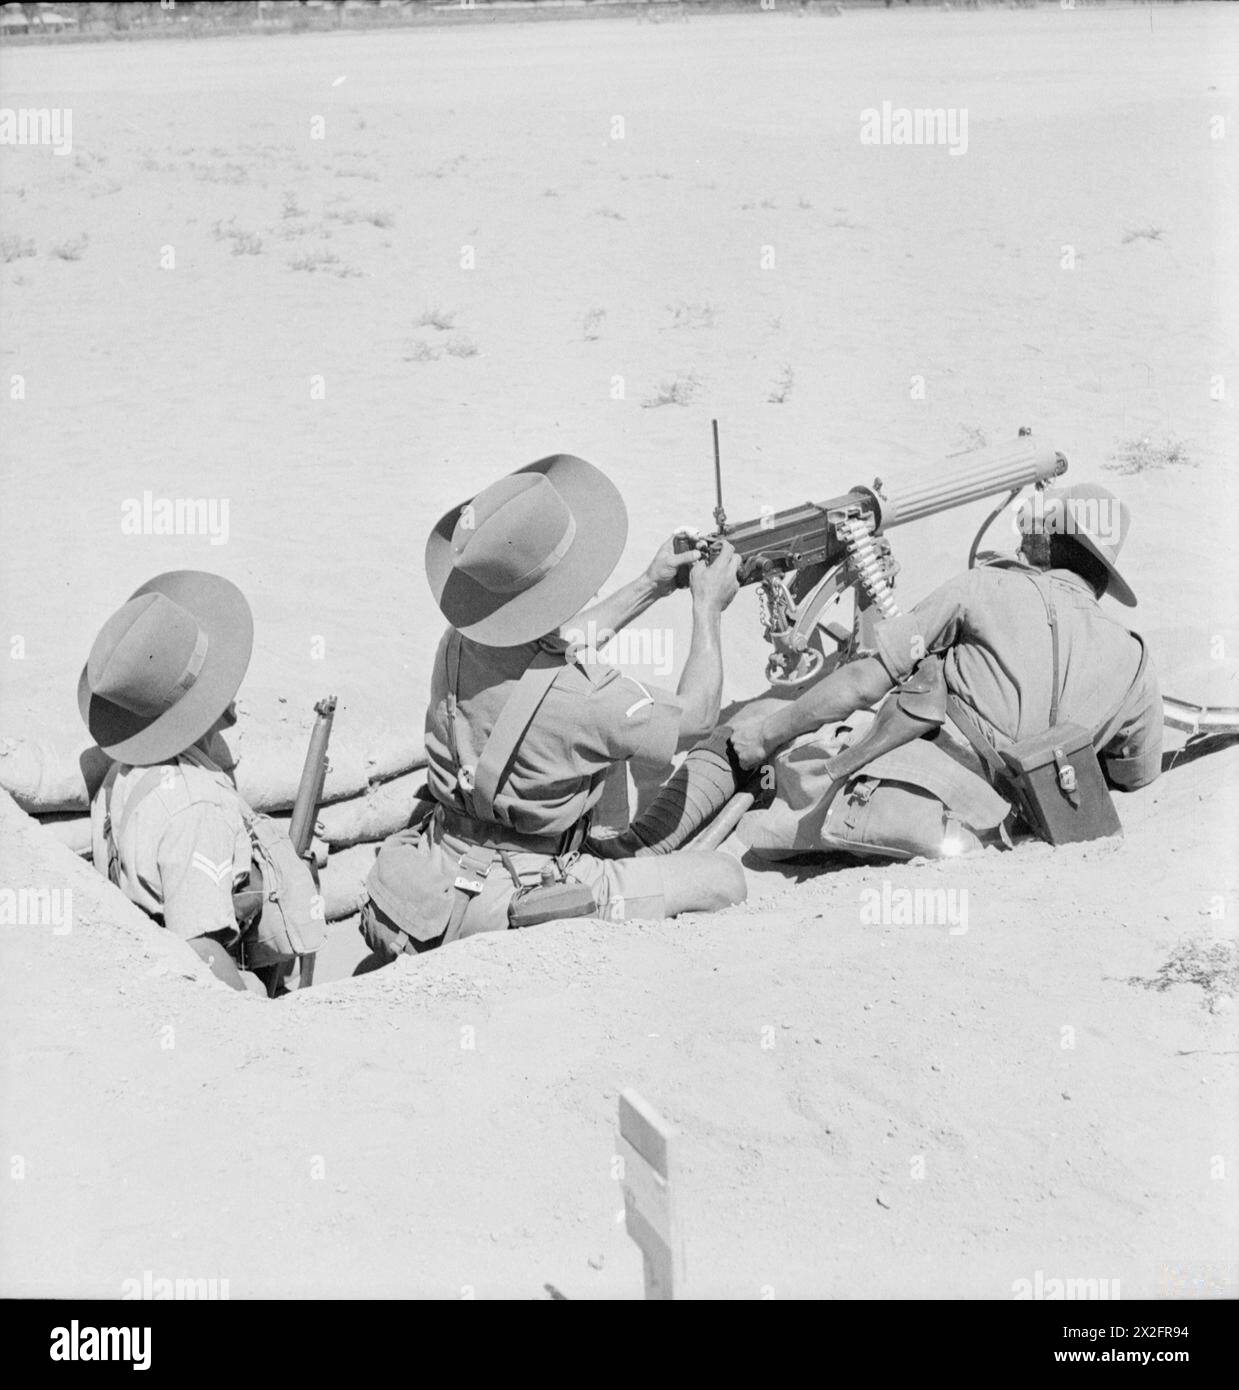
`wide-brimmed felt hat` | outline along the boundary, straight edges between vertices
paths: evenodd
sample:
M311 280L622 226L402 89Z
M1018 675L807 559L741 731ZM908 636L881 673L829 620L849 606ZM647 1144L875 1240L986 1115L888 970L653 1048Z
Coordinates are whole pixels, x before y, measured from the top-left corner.
M149 765L167 761L201 739L231 704L248 667L253 645L253 620L247 600L234 583L213 573L186 570L162 574L142 585L105 624L96 638L78 684L79 709L92 736L109 757L130 765Z
M1122 604L1134 607L1137 603L1136 596L1118 569L1117 562L1130 525L1130 513L1125 504L1105 487L1089 482L1048 489L1037 498L1027 515L1029 528L1049 534L1065 534L1080 544L1104 565L1109 575L1106 592Z
M580 612L614 569L627 538L627 512L620 493L600 470L580 458L560 453L532 463L503 478L442 516L428 538L425 555L426 572L434 598L447 621L464 635L486 646L518 646L549 634Z

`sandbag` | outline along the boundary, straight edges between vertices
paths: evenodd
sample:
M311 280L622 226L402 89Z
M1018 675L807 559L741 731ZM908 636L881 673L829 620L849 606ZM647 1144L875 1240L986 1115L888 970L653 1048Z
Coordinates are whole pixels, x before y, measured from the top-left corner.
M408 825L420 806L426 805L417 794L426 786L424 773L417 771L371 786L363 794L323 807L315 826L314 836L334 851L369 842L379 842ZM59 841L80 856L90 858L92 849L90 816L55 812L39 814L39 820ZM271 817L287 828L290 818L289 812L277 812Z
M406 774L372 786L364 795L338 802L321 810L315 829L316 835L335 850L366 842L385 839L408 825L422 802L419 794L426 786L425 774L420 771Z
M330 855L324 868L320 869L320 891L323 895L326 921L332 922L344 919L359 911L365 900L365 883L379 849L379 844L363 844Z
M87 779L80 762L87 750L79 744L69 747L58 746L45 739L0 737L0 787L9 792L19 807L28 812L86 811L89 805Z
M84 815L47 814L37 817L41 824L58 840L75 854L88 859L92 857L92 830L90 814Z
M97 748L79 743L63 744L40 738L0 737L0 787L9 792L20 808L33 814L88 812L90 800L110 762ZM233 772L240 793L253 810L264 813L291 809L305 759L308 732L288 731L273 735L253 730L247 737L234 731L212 742L211 755L224 768ZM350 730L338 722L329 749L330 766L324 789L325 803L362 795L373 783L386 781L426 766L421 732L366 728Z

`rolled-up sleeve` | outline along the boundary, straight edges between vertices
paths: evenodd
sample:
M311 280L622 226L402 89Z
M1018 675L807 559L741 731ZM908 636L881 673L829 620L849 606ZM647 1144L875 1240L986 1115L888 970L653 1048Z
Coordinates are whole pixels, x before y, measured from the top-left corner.
M159 842L158 857L165 928L186 941L207 934L225 933L225 945L230 944L238 932L231 894L236 873L236 831L219 807L199 802L173 815Z
M619 761L631 759L653 763L668 763L675 754L679 736L682 707L677 696L658 687L645 685L629 677L620 677L595 695L599 741L608 759Z
M905 614L882 621L874 628L874 646L876 654L896 682L905 679L927 655L942 653L954 643L965 628L974 573L968 572L945 583Z
M1100 760L1110 783L1121 790L1134 790L1149 784L1160 775L1164 724L1162 699L1158 679L1150 664L1138 685L1133 688L1128 704L1128 711L1118 732L1102 751Z

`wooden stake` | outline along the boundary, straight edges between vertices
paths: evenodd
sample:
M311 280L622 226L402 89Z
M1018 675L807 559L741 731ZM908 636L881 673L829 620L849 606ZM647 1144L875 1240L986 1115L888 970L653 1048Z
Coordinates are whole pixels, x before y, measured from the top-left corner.
M618 1150L624 1162L623 1189L627 1232L643 1251L646 1299L674 1299L677 1286L683 1291L684 1263L672 1201L670 1143L677 1131L634 1090L624 1090L619 1099L619 1123Z

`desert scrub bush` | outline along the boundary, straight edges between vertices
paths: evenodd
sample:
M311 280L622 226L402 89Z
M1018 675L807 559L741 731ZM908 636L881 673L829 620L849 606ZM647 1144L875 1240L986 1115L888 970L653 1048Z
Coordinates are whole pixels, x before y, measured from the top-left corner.
M791 393L794 382L794 373L789 363L785 364L767 398L769 403L782 404L786 402Z
M437 360L440 355L439 351L420 341L415 341L408 345L404 358L405 362L415 362L422 363Z
M677 305L667 305L667 311L671 316L671 328L676 329L696 330L712 328L717 320L717 311L711 304L681 303Z
M1227 939L1213 940L1192 937L1184 940L1174 947L1168 958L1151 977L1132 976L1127 980L1129 984L1157 992L1165 992L1175 985L1196 985L1204 991L1204 1002L1211 1012L1220 1012L1226 1008L1239 986L1239 943Z
M986 447L988 442L986 433L983 428L961 422L955 440L963 451L974 451Z
M654 393L641 402L643 408L655 408L671 404L685 406L691 403L700 389L698 379L692 374L686 374L662 382Z
M283 196L281 216L285 219L297 218L305 215L306 210L299 205L296 194L291 191L286 191Z
M455 327L456 315L455 311L446 311L437 307L428 307L416 321L415 326L420 327L432 328L438 331L446 331Z
M1127 231L1123 238L1123 244L1129 244L1142 239L1150 241L1160 241L1164 233L1164 229L1158 227L1150 226L1145 228Z
M249 181L249 172L243 165L229 162L221 167L196 162L189 165L195 180L216 184L239 185Z
M623 214L609 207L603 207L595 210L596 215L614 220L624 221L626 219Z
M81 259L85 252L90 238L84 233L75 239L57 244L52 247L51 254L55 257L67 261L76 261Z
M263 245L261 238L257 234L234 226L235 219L230 219L227 223L217 220L212 226L212 235L216 241L228 240L233 243L233 255L249 254L254 255L261 253Z
M339 264L339 257L329 250L317 250L300 255L289 262L290 268L313 273L323 268Z
M1198 463L1189 456L1188 447L1184 441L1166 437L1156 443L1148 436L1126 442L1120 446L1103 466L1107 470L1124 475L1129 475L1158 470L1168 466L1180 466L1197 467Z
M390 211L376 210L364 211L352 209L330 210L326 214L328 219L341 222L347 225L359 223L368 223L378 228L387 229L394 226L394 216Z
M0 256L5 264L15 260L36 255L36 248L33 240L13 235L5 235L0 238Z
M446 346L446 352L451 356L459 358L468 358L478 355L479 350L474 342L467 338L457 338L450 341Z

